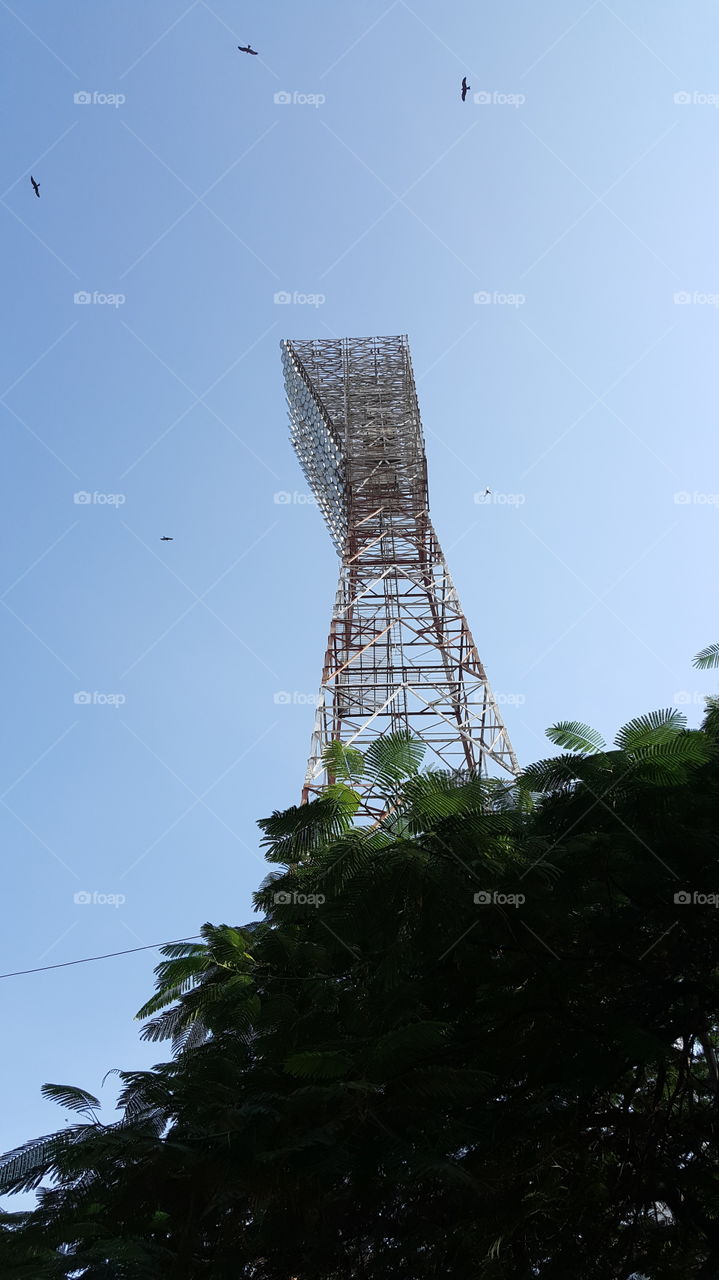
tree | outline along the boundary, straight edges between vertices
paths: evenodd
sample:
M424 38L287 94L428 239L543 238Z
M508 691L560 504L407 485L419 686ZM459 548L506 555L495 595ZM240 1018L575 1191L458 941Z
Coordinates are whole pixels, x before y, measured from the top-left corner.
M0 1159L0 1175L6 1191L41 1186L37 1210L0 1220L9 1277L110 1279L158 1277L276 1280L530 1279L719 1276L718 1136L719 874L716 823L719 795L719 709L710 703L701 731L690 731L678 711L651 713L624 726L611 749L586 725L562 723L548 732L562 754L529 767L517 784L420 771L420 749L400 734L378 742L365 755L334 745L331 764L336 783L324 797L260 822L271 873L255 897L263 918L241 928L205 925L202 944L166 947L154 997L140 1011L146 1039L173 1042L174 1056L149 1072L121 1072L120 1121L108 1127L92 1117L96 1099L82 1090L46 1085L82 1122ZM364 781L383 788L384 816L369 829L352 825Z

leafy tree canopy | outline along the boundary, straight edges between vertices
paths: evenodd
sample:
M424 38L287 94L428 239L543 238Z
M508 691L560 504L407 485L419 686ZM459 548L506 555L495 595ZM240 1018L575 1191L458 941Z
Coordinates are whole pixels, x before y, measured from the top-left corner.
M421 750L399 734L363 753L334 746L330 762L335 783L324 797L259 823L271 872L255 897L261 919L245 926L205 925L202 943L169 945L158 968L156 992L138 1013L146 1040L168 1043L168 1059L149 1071L120 1072L119 1121L106 1125L97 1118L98 1100L83 1089L53 1083L44 1087L78 1122L0 1157L0 1183L5 1192L40 1188L33 1212L0 1215L0 1267L8 1280L190 1280L469 1280L628 1280L632 1277L719 1277L718 1063L719 995L719 707L711 700L701 730L690 731L677 711L652 712L623 727L610 749L590 727L563 722L547 732L563 753L529 767L516 784L421 771ZM362 786L368 782L387 796L384 816L370 826L355 826Z

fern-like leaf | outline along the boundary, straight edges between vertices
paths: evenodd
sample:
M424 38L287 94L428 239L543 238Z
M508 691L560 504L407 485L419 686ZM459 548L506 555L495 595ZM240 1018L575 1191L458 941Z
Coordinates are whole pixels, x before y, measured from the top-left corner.
M579 722L564 721L552 726L546 730L546 735L554 744L572 751L590 754L604 751L606 747L604 740L598 732L590 727Z
M317 1079L332 1079L346 1075L351 1066L350 1060L341 1053L329 1051L311 1051L291 1055L285 1062L285 1071L289 1074L300 1078Z
M448 1024L435 1021L423 1021L411 1023L395 1029L380 1038L373 1050L371 1058L373 1068L391 1074L405 1069L423 1059L442 1044L449 1030Z
M365 764L364 781L371 779L374 784L388 790L392 789L396 784L418 772L424 753L424 746L405 732L395 732L383 736L372 742L365 752Z
M330 839L337 837L349 828L356 806L352 798L356 794L348 788L333 788L331 792L301 806L294 806L282 812L276 811L268 818L257 823L264 834L262 844L266 849L267 860L286 864L298 861Z
M49 1100L53 1101L69 1110L92 1116L101 1105L98 1099L88 1092L80 1088L68 1085L60 1085L48 1083L42 1086L41 1091L42 1096Z
M360 780L364 771L364 757L362 752L358 749L335 740L326 747L323 756L323 762L328 772L336 778L349 783Z
M693 659L693 666L697 669L704 670L719 667L719 644L713 644L700 651Z
M48 1135L33 1140L0 1156L0 1190L19 1189L33 1185L27 1181L36 1179L35 1185L50 1170L54 1167L57 1156L70 1140L70 1135L62 1132Z
M575 785L578 775L578 768L586 757L579 755L567 754L562 756L546 759L528 766L519 777L518 784L522 789L532 792L567 791Z
M199 1017L189 1025L185 1027L173 1037L172 1049L175 1054L185 1053L205 1043L210 1038L211 1032Z
M183 1005L177 1004L146 1024L141 1031L141 1039L153 1043L175 1038L190 1023L194 1020Z
M616 736L615 743L619 749L631 752L668 742L686 728L687 721L685 715L674 707L648 713L632 720L622 727Z
M199 981L199 977L187 977L181 982L164 988L159 991L145 1003L135 1015L136 1020L141 1021L159 1012L193 989Z
M673 739L654 746L645 747L632 753L633 759L644 779L652 781L660 785L671 785L685 780L687 768L705 763L710 754L706 736L700 732L683 732Z
M252 963L252 957L246 948L246 942L240 931L227 925L213 927L210 948L212 958L218 966L231 969L243 968Z

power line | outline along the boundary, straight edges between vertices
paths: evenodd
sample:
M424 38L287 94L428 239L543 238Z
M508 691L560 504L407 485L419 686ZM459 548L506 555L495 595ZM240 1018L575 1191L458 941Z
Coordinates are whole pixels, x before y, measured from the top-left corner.
M157 948L174 944L180 942L195 940L202 937L202 935L191 935L191 936L119 951L40 967L20 971L16 971L0 975L0 980L7 978L51 970L95 961Z
M171 945L181 942L200 939L204 935L192 935L185 937L118 951L29 969L0 974L0 980L20 976L88 963L116 957ZM294 981L315 981L325 979L335 979L350 976L345 974L326 974L320 973L300 976L284 974L257 973L263 982L272 980L285 982Z

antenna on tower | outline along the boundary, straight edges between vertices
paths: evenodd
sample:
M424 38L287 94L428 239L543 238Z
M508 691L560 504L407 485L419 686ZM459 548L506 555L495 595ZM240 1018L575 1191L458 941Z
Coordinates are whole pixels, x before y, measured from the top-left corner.
M486 775L491 765L513 777L520 769L429 516L426 455L407 336L284 341L281 346L293 444L341 561L302 800L318 796L330 782L323 756L332 741L364 749L384 733L405 731L426 746L426 765L472 776ZM364 810L373 813L372 796L363 796Z

